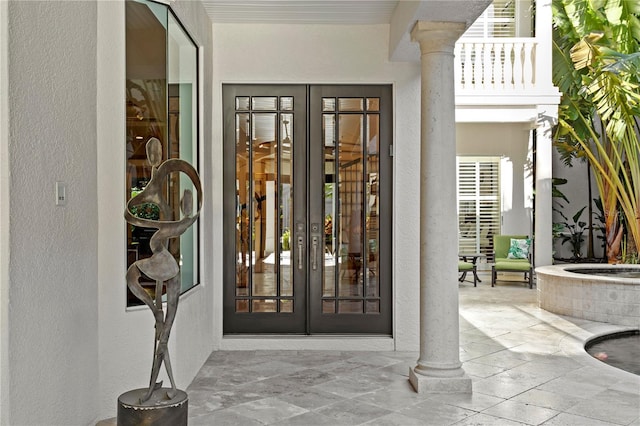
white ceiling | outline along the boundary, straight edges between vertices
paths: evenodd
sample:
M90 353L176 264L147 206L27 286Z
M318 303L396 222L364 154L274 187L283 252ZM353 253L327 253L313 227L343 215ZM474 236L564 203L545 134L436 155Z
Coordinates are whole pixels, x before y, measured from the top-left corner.
M212 23L320 24L356 25L377 24L390 24L389 57L391 61L404 61L419 62L420 58L418 45L410 40L410 32L416 22L420 20L438 22L458 22L470 26L493 0L201 0Z
M390 22L394 10L398 4L398 0L201 0L210 18L213 23L273 23L296 24L386 24Z

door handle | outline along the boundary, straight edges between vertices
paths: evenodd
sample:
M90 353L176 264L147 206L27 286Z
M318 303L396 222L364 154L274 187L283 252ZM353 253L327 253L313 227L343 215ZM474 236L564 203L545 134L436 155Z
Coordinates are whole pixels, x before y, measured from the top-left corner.
M302 236L298 236L297 240L298 244L298 269L302 270L303 268L303 238Z
M317 255L318 251L319 239L317 236L313 236L312 239L312 268L313 270L317 270Z

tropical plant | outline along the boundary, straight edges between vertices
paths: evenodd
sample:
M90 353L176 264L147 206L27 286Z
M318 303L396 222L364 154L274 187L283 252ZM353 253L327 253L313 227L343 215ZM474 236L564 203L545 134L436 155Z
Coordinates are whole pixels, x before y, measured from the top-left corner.
M570 244L574 260L582 258L582 244L584 241L583 235L586 228L587 223L579 219L586 207L585 205L572 216L572 222L567 221L563 222L564 228L568 231L568 235L563 236L562 244L568 243Z
M563 93L559 113L559 121L554 141L565 162L570 163L573 158L586 158L593 169L604 211L608 262L618 262L623 236L627 238L626 250L635 253L640 245L640 145L638 134L640 111L640 18L640 2L621 0L553 0L554 42L553 80Z

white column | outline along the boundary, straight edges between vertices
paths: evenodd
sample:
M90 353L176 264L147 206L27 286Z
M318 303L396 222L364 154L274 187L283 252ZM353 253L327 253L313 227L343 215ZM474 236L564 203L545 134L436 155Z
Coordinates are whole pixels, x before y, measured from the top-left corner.
M535 35L537 46L535 54L536 66L536 86L545 88L549 87L553 87L552 78L552 50L552 15L551 0L536 0L535 19Z
M534 256L535 266L543 266L552 264L553 241L552 240L552 128L556 124L558 115L558 105L538 105L537 111L536 144L536 187L535 203ZM536 39L537 43L536 58L536 87L543 93L558 95L558 104L560 95L557 88L553 87L552 76L552 34L550 30L552 23L552 17L551 0L536 0Z
M553 126L557 123L557 105L539 105L538 110L538 120L536 130L536 155L535 182L535 200L534 261L536 267L541 266L551 265L553 248L552 233L552 156L553 152L552 139Z
M421 155L420 188L420 357L415 368L410 370L410 381L416 392L450 393L471 392L471 379L465 375L459 356L459 319L457 267L456 161L454 71L454 44L466 27L463 23L435 22L418 21L411 32L412 40L419 42L421 51Z

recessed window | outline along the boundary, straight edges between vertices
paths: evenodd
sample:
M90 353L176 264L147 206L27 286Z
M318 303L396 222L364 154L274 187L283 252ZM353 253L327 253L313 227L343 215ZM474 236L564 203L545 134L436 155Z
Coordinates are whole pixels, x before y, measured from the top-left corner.
M493 253L493 236L501 233L500 160L500 157L480 157L458 156L457 161L457 187L459 231L458 247L459 253L481 253L489 259Z
M162 161L177 157L198 168L198 66L196 45L167 5L146 1L126 0L126 175L124 197L128 200L144 190L151 177L151 166L147 160L146 145L150 138L158 138L162 145ZM158 220L181 220L180 198L186 188L196 193L190 180L184 174L172 173L164 184L162 204L148 203L137 206L133 213L144 218ZM181 292L186 291L199 283L198 221L178 238L169 241L168 249L180 266ZM156 229L126 225L127 255L127 268L136 261L151 257L150 240ZM127 306L142 304L128 289ZM148 281L149 293L155 290L155 282Z

